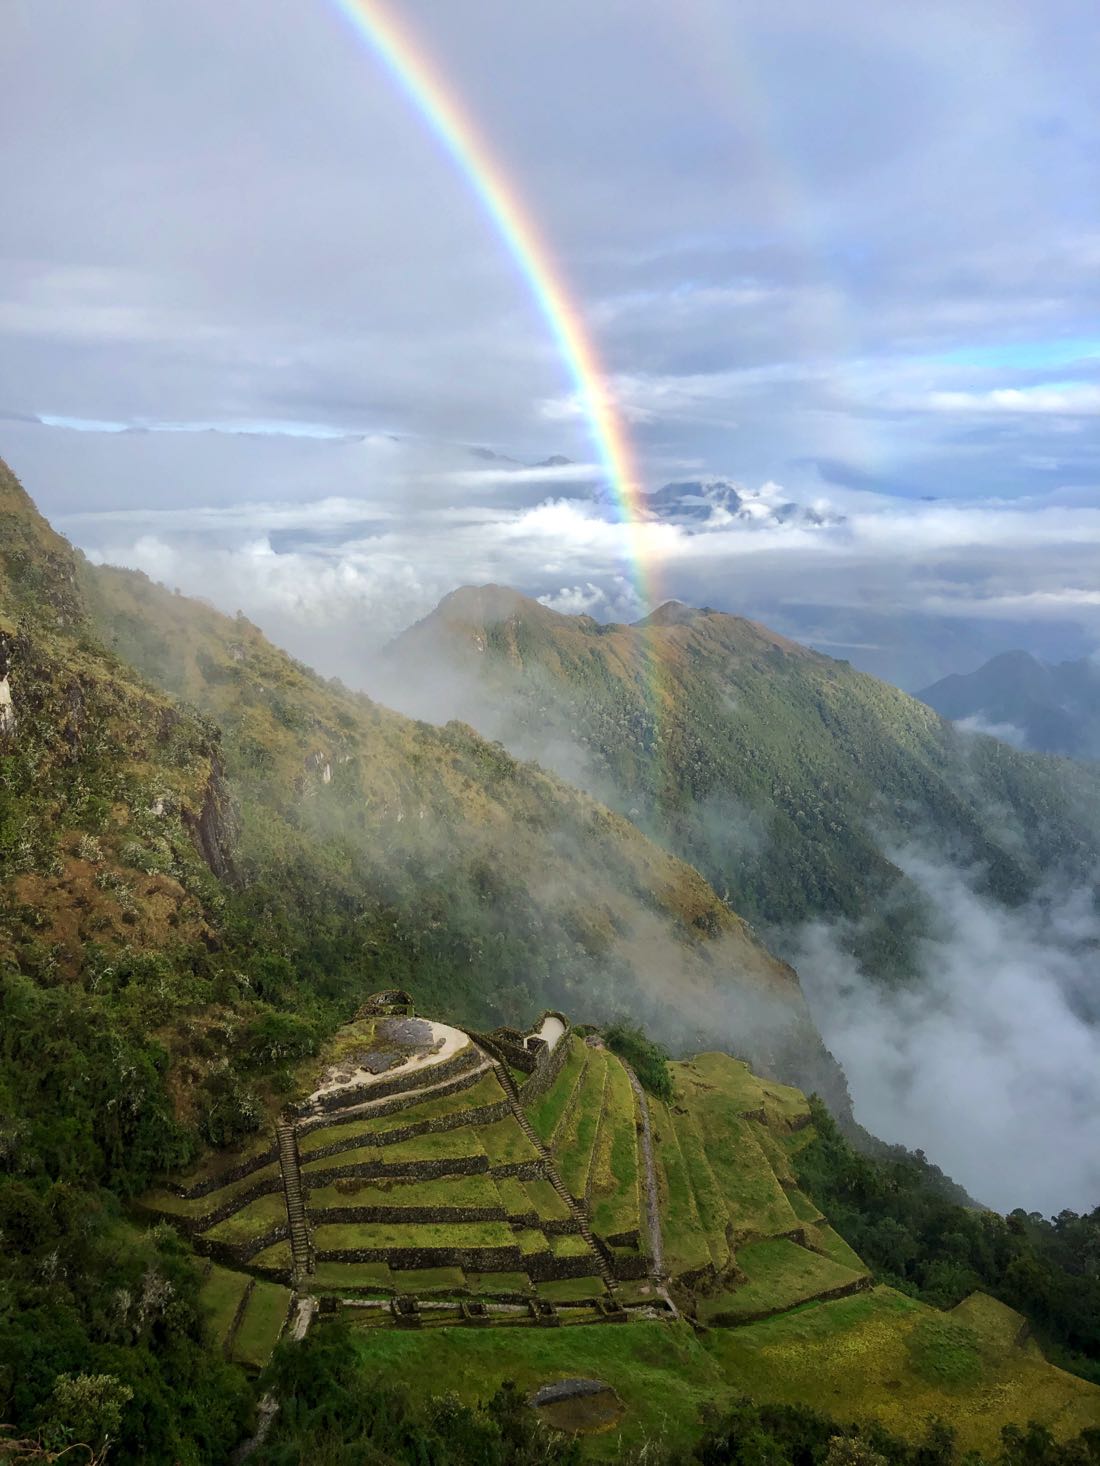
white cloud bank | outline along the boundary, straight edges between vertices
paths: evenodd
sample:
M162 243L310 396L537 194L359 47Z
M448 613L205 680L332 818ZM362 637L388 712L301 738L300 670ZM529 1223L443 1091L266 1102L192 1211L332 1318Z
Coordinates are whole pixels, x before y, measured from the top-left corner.
M1067 891L1011 911L984 900L961 874L910 852L897 860L938 909L940 930L923 945L924 985L894 992L868 982L841 950L836 932L819 923L805 928L796 964L826 1042L848 1072L857 1118L875 1134L925 1152L983 1203L1005 1210L1020 1206L1047 1213L1100 1205L1100 1037L1096 975L1100 965L1100 920L1090 891Z

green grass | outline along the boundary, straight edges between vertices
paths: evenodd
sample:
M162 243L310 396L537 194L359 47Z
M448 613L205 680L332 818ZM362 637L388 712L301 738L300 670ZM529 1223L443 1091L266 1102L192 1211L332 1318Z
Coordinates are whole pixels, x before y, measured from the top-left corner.
M490 1070L469 1088L423 1101L416 1105L386 1114L303 1132L299 1138L299 1149L302 1156L333 1143L353 1137L378 1137L412 1124L457 1115L504 1099L504 1093L494 1072Z
M977 1333L986 1342L1002 1349L1014 1347L1023 1340L1021 1347L1028 1347L1029 1327L1027 1319L1014 1309L984 1293L974 1292L950 1311L950 1317L965 1324Z
M608 1068L603 1120L593 1158L590 1175L590 1200L593 1230L604 1237L640 1228L637 1138L634 1092L621 1062L614 1055L608 1057Z
M730 1264L730 1254L727 1233L729 1219L723 1196L708 1158L702 1137L691 1112L678 1113L681 1103L679 1097L670 1112L675 1133L695 1202L698 1217L715 1267L721 1272Z
M490 1166L501 1166L538 1160L538 1153L530 1141L520 1128L514 1116L510 1116L489 1125L477 1127L477 1136L490 1161Z
M756 1125L740 1117L738 1104L722 1090L699 1078L692 1065L675 1065L678 1098L687 1106L696 1123L711 1168L736 1237L751 1238L772 1236L797 1229L798 1220L755 1136Z
M515 1239L511 1229L505 1222L478 1222L474 1223L405 1223L397 1224L373 1223L324 1224L314 1228L314 1245L318 1252L364 1249L409 1248L503 1247L513 1245Z
M615 1430L585 1439L585 1459L612 1461L652 1440L655 1449L664 1444L676 1459L684 1459L696 1434L700 1410L706 1403L720 1404L729 1392L716 1365L686 1324L625 1323L613 1326L595 1324L559 1329L516 1328L405 1330L365 1330L355 1335L365 1370L407 1380L411 1388L424 1394L453 1392L467 1402L488 1399L503 1380L512 1379L525 1391L556 1380L579 1376L600 1378L616 1389L627 1409Z
M695 1056L687 1066L705 1083L719 1088L741 1112L763 1109L771 1123L785 1129L795 1122L804 1122L810 1112L807 1098L800 1090L754 1074L746 1063L721 1052L710 1052Z
M513 1239L524 1257L547 1252L549 1248L548 1240L540 1230L528 1229L517 1229L513 1235Z
M700 1221L691 1181L671 1116L666 1105L650 1096L648 1101L654 1140L654 1155L658 1176L662 1235L666 1264L673 1277L702 1268L713 1260L706 1233Z
M570 1035L570 1053L550 1090L527 1109L530 1124L545 1144L549 1144L554 1131L567 1107L575 1086L579 1081L584 1068L588 1049L583 1039L576 1035Z
M549 1237L550 1249L554 1256L559 1258L583 1256L590 1256L591 1252L585 1239L580 1234L556 1234Z
M318 1262L315 1267L313 1278L315 1286L322 1289L334 1290L338 1289L380 1291L390 1290L395 1286L390 1268L385 1262L348 1263L338 1262Z
M263 1236L278 1225L286 1223L286 1209L284 1197L281 1188L278 1192L255 1199L230 1216L207 1230L203 1235L207 1239L232 1245L246 1244Z
M502 1177L496 1179L494 1183L506 1214L511 1217L521 1217L529 1215L534 1209L532 1201L523 1182L514 1177Z
M800 1190L792 1188L786 1188L787 1198L795 1215L799 1221L814 1223L819 1223L822 1218L820 1208Z
M701 1299L698 1304L698 1315L703 1322L711 1323L791 1308L822 1293L857 1281L865 1273L852 1270L786 1239L778 1238L755 1243L738 1250L736 1261L749 1280L744 1285Z
M289 1290L274 1283L261 1280L256 1282L248 1301L232 1346L232 1358L237 1362L259 1369L267 1363L286 1319L291 1297Z
M527 1274L522 1272L507 1272L483 1273L467 1271L465 1275L467 1286L472 1293L491 1296L509 1293L531 1293L533 1284Z
M251 1280L247 1274L232 1271L214 1264L211 1268L200 1289L200 1301L207 1314L210 1335L220 1347L225 1344L242 1297Z
M472 1127L463 1127L456 1130L419 1135L395 1145L381 1146L367 1144L339 1152L333 1156L316 1158L303 1163L302 1172L306 1175L343 1166L372 1163L396 1167L409 1160L455 1159L484 1154L476 1133Z
M266 1128L230 1149L212 1150L206 1152L196 1165L188 1171L174 1176L173 1180L186 1189L223 1174L267 1151L275 1152L275 1140L270 1128Z
M790 1153L784 1142L789 1132L775 1129L770 1125L754 1120L749 1120L753 1135L778 1181L790 1199L791 1193L797 1186L798 1178L793 1166Z
M589 1062L583 1076L576 1106L555 1142L554 1153L562 1179L572 1196L579 1199L584 1198L592 1155L596 1141L608 1068L606 1050L592 1049L589 1054Z
M521 1183L530 1201L541 1218L548 1220L566 1220L572 1215L569 1208L548 1180L540 1179Z
M272 1163L202 1196L188 1199L166 1189L149 1191L140 1198L142 1206L167 1216L193 1220L201 1220L236 1196L249 1191L265 1182L275 1182L277 1190L281 1190L281 1178L278 1163Z
M458 1293L466 1287L466 1279L461 1269L447 1266L443 1267L416 1269L391 1269L391 1277L394 1286L398 1292L421 1294L437 1292Z
M607 1297L607 1291L601 1277L593 1275L583 1277L553 1280L536 1284L536 1291L540 1297L552 1302L569 1302Z
M473 1175L422 1179L347 1178L310 1189L308 1207L310 1212L333 1208L376 1207L410 1208L483 1208L492 1207L504 1211L496 1184L487 1173Z
M980 1341L981 1370L974 1378L959 1380L930 1377L930 1373L954 1348L943 1344L939 1325L952 1319L888 1288L880 1287L831 1302L811 1305L740 1328L714 1330L706 1336L705 1347L735 1389L762 1402L803 1403L843 1419L877 1418L891 1431L909 1440L919 1436L929 1415L938 1415L957 1431L960 1454L972 1449L992 1453L998 1445L1001 1426L1035 1419L1049 1426L1060 1440L1100 1421L1100 1390L1056 1368L1031 1351ZM969 1371L971 1356L963 1350Z
M908 1336L907 1343L913 1369L920 1378L933 1384L946 1385L972 1385L980 1379L983 1367L979 1336L973 1329L956 1318L932 1312L920 1320Z
M867 1272L866 1266L858 1255L842 1237L829 1225L822 1223L806 1227L807 1238L810 1243L819 1247L835 1262L859 1272Z
M248 1265L250 1269L284 1273L289 1272L293 1266L292 1251L288 1240L282 1240L254 1254L249 1258Z

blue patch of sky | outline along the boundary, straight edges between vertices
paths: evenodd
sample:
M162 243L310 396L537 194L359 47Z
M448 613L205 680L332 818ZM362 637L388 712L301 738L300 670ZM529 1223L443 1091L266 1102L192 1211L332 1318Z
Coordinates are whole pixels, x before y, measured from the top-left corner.
M936 353L920 359L931 363L977 367L1017 369L1040 369L1100 358L1100 337L1080 337L1028 342L1004 342L986 345L960 346L946 352Z

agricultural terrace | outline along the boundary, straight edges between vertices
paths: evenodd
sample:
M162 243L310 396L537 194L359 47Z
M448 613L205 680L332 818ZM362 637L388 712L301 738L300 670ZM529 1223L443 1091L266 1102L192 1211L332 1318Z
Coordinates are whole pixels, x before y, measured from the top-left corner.
M252 1371L262 1368L292 1313L295 1292L317 1300L319 1327L334 1308L353 1321L365 1371L382 1366L427 1390L478 1399L509 1377L532 1389L580 1374L603 1381L619 1403L613 1420L585 1441L585 1456L603 1460L647 1438L687 1449L701 1404L743 1395L833 1409L841 1393L852 1416L874 1416L902 1436L933 1413L954 1427L964 1448L989 1449L1004 1423L1039 1419L1062 1437L1100 1422L1100 1390L1047 1364L1018 1314L980 1293L946 1314L882 1286L798 1184L792 1157L814 1134L806 1098L720 1053L670 1064L671 1098L637 1093L628 1068L598 1037L574 1032L559 1015L547 1015L526 1034L506 1028L478 1038L410 1015L366 1010L299 1079L298 1099L272 1130L164 1181L140 1205L190 1236L204 1271L201 1294L214 1347ZM658 1203L663 1276L655 1276L646 1200L652 1186ZM647 1116L652 1139L651 1167L640 1139Z

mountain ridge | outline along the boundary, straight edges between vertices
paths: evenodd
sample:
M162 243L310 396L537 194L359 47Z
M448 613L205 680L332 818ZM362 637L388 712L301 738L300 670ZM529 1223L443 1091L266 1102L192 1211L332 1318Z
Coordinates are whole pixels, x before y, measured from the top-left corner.
M498 588L456 593L393 643L386 694L422 717L459 713L516 752L568 773L705 872L736 909L769 932L812 918L855 923L877 908L883 918L855 938L864 964L892 976L904 975L927 912L893 856L909 842L920 841L942 862L984 871L984 888L1009 905L1027 899L1048 872L1083 879L1100 853L1100 780L1085 771L1071 775L1045 761L955 729L926 705L887 685L744 618L673 604L630 626L570 617Z
M951 721L973 720L981 729L1032 751L1079 759L1100 760L1100 671L1094 657L1051 663L1020 649L998 654L969 674L951 674L914 695Z

